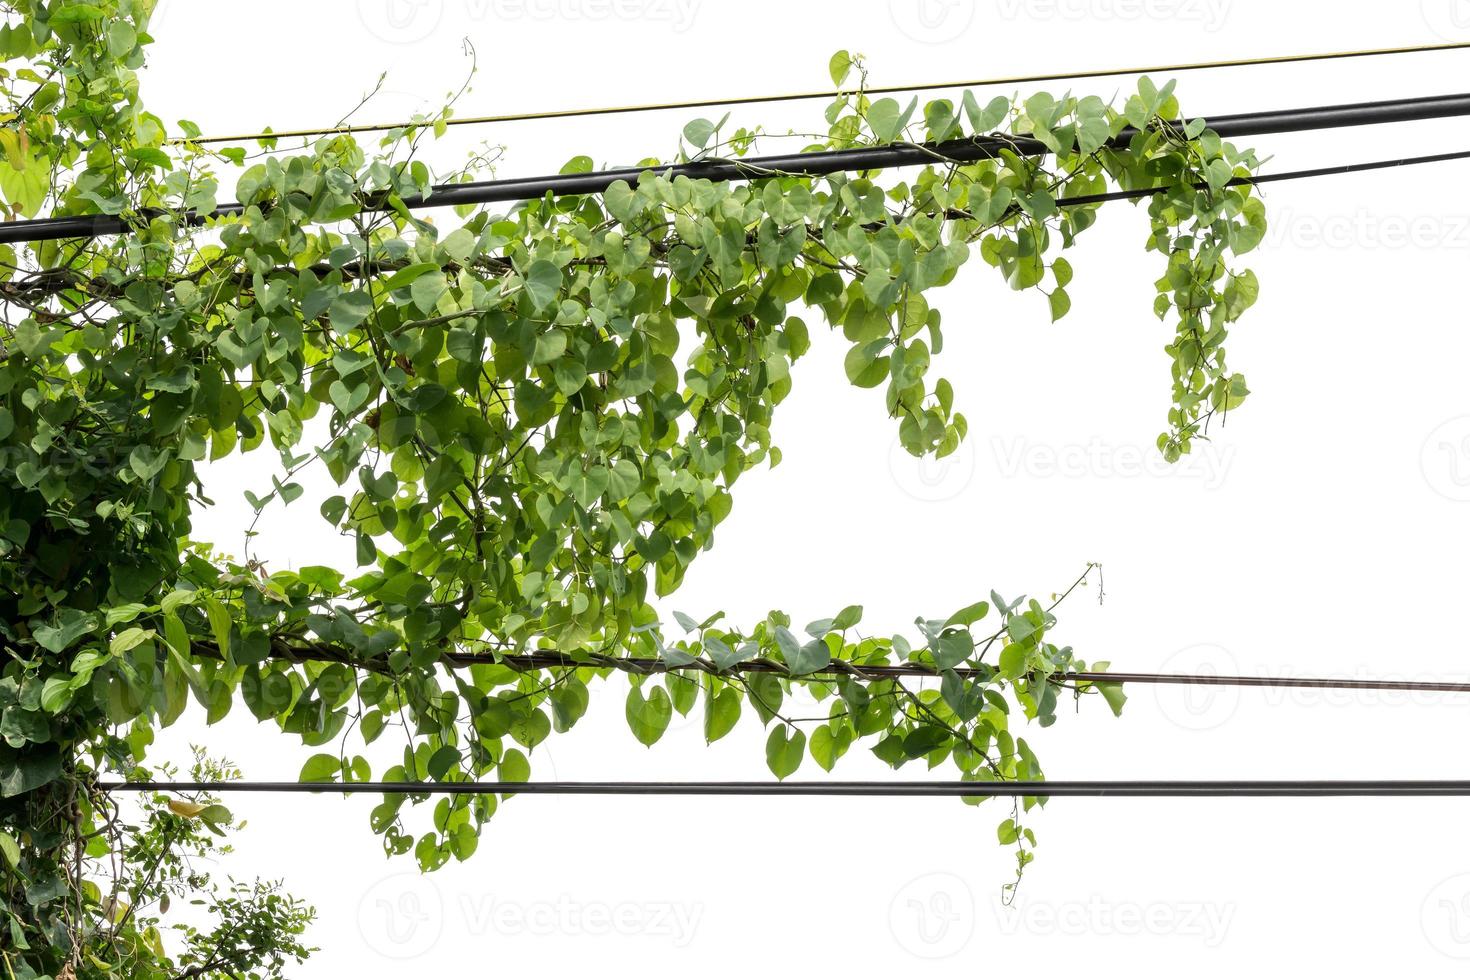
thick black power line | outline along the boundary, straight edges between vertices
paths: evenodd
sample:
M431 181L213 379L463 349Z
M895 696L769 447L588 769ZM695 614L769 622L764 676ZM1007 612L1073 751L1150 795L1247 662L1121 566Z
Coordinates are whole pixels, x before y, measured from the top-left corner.
M623 781L414 783L398 782L321 783L226 781L182 781L98 782L96 788L106 791L468 795L499 794L555 795L711 796L1026 797L1395 797L1470 796L1470 780L1219 780L1207 781L1131 780L1092 781L1015 781L991 782L933 781L806 781L627 782Z
M851 149L611 169L583 173L436 185L428 195L402 198L404 206L411 209L533 200L548 194L571 195L602 193L619 180L634 183L645 173L720 181L751 179L775 173L816 177L837 173L931 164L939 160L965 163L995 158L1004 149L1025 156L1042 156L1050 152L1041 142L1029 137L1010 138L986 136L928 144L901 143ZM1224 138L1396 123L1470 115L1470 93L1219 116L1210 121L1210 128ZM89 215L35 219L0 223L0 243L98 237L131 231L135 222L159 215L158 211L146 211L133 220L111 215ZM238 216L246 209L238 203L226 205L208 214L182 212L184 222L199 225L211 218ZM1110 142L1124 146L1136 133L1126 128ZM368 204L368 210L385 210L390 206L385 200ZM1327 168L1324 172L1345 172L1338 168Z

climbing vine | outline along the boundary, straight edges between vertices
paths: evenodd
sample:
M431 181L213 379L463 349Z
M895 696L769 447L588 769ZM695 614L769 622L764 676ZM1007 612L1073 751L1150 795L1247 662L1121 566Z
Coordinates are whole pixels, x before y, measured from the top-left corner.
M316 750L300 773L304 781L527 779L541 741L573 727L612 674L629 678L625 717L638 743L656 743L675 715L700 711L711 743L748 715L768 729L767 765L783 779L809 759L825 770L858 743L891 765L950 766L975 784L1042 776L1019 725L1053 723L1062 699L1098 690L1119 711L1122 691L1061 678L1086 664L1051 640L1055 603L997 595L917 623L909 636L866 630L856 605L798 629L779 611L750 626L657 611L731 512L738 477L781 460L769 428L816 324L842 331L848 380L881 393L911 454L950 454L968 431L951 385L932 371L943 345L942 315L929 298L976 255L1014 289L1041 292L1055 320L1071 309L1069 250L1102 206L1073 199L1138 189L1162 269L1154 311L1164 323L1171 392L1159 451L1175 460L1248 393L1224 360L1227 329L1256 299L1255 276L1228 263L1262 239L1265 210L1247 184L1257 161L1181 115L1172 87L1144 81L1118 107L1088 95L901 102L867 97L862 60L840 52L829 66L839 88L810 150L912 142L934 152L925 167L814 178L755 169L733 183L670 177L657 166L598 195L548 196L503 210L409 211L403 200L481 173L488 157L436 175L423 158L452 108L389 133L376 145L333 134L296 149L207 149L194 122L171 128L144 109L137 90L152 0L14 0L4 3L0 196L10 216L110 214L132 222L131 234L0 248L0 892L11 976L278 975L310 911L258 884L215 893L216 931L192 934L171 960L155 925L180 849L215 847L234 822L217 800L155 797L129 831L96 778L151 776L150 742L194 701L212 723L241 708ZM190 518L210 502L207 464L241 452L279 460L273 477L246 495L253 510L312 507L355 548L356 566L271 570L268 555L231 556L195 539ZM413 794L385 797L370 818L388 853L411 853L425 870L471 856L500 796L442 797L419 819ZM777 136L698 119L682 130L684 159L740 159ZM1023 799L998 828L1024 869L1034 844ZM933 147L977 135L1001 138L994 157L962 163ZM828 713L814 724L782 712L793 687L804 688ZM902 663L933 673L925 684L880 669ZM233 195L240 213L195 222ZM247 931L269 956L223 941ZM385 744L398 761L373 767Z

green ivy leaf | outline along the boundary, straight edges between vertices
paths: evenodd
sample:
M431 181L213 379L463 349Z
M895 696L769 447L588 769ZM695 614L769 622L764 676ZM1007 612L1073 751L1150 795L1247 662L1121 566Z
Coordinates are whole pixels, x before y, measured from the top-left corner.
M341 757L325 753L319 753L310 757L302 767L299 777L299 782L331 782L342 769L342 762Z
M330 314L334 328L341 331L351 330L361 324L373 312L373 302L369 294L361 290L351 290L338 295L331 303Z
M703 649L721 672L727 671L742 661L748 658L748 651L743 649L737 650L718 637L707 636L702 639Z
M731 688L725 688L712 697L706 697L706 712L704 724L704 735L707 743L713 743L728 734L738 722L741 712L741 699L737 691Z
M566 332L559 329L551 329L539 335L536 339L532 363L537 365L546 364L556 360L562 356L567 349L568 339Z
M639 687L632 687L629 692L625 709L626 719L636 739L645 746L651 746L661 738L672 718L672 704L666 692L661 687L654 687L646 699Z
M839 50L830 57L828 66L829 74L834 85L841 86L850 72L853 64L853 58L847 50Z
M1098 683L1094 685L1107 702L1115 716L1120 716L1127 698L1121 684L1109 683Z
M131 627L116 634L110 642L109 651L114 657L127 652L156 636L156 632L151 629L146 629L139 627Z
M19 751L0 746L0 798L14 797L41 787L62 777L61 752L55 744L35 745Z
M36 642L51 653L61 653L67 650L80 638L95 629L95 621L90 614L74 609L61 609L58 614L58 622L54 625L45 625L33 627L32 634Z
M826 669L830 665L832 658L831 651L824 639L816 638L800 645L794 656L788 656L788 664L792 674L799 676L809 674Z
M937 637L929 646L937 666L942 669L948 669L960 665L974 653L974 643L973 636L965 630L947 632Z
M524 280L526 292L536 309L540 310L548 308L554 303L563 284L562 272L556 265L543 259L538 259L532 263L527 272Z
M768 737L766 747L766 759L770 770L779 781L796 772L800 765L805 751L806 735L799 729L792 728L788 731L787 726L782 725L772 729Z

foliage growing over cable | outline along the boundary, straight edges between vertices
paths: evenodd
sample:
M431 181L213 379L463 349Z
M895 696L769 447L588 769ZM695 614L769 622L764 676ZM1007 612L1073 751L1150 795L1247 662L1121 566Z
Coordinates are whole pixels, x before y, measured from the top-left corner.
M424 192L436 178L420 155L443 115L364 147L345 134L248 165L238 151L164 150L167 128L137 98L150 0L15 0L0 38L6 102L0 194L12 215L162 212L129 238L47 243L0 253L0 641L0 893L14 976L163 976L201 963L167 956L138 918L126 929L78 850L123 861L130 901L148 901L147 867L167 860L132 850L91 781L99 773L146 777L152 738L196 701L212 724L238 705L318 751L301 772L307 781L527 779L536 745L576 723L610 674L630 677L625 715L637 741L656 743L676 713L703 712L706 739L723 738L747 712L768 728L767 765L784 778L810 758L826 770L859 742L890 764L952 765L977 783L1042 777L1019 723L1051 724L1068 689L1052 675L1087 666L1051 640L1052 606L999 596L917 624L913 637L865 633L855 605L799 630L779 611L748 628L680 615L667 627L654 608L713 542L743 472L781 460L769 430L817 316L847 338L846 376L881 395L913 454L950 454L968 430L951 385L930 371L943 343L940 312L928 300L976 253L1012 287L1043 292L1055 320L1070 310L1071 265L1061 254L1093 223L1098 206L1057 208L1058 197L1150 186L1148 247L1162 256L1156 313L1166 320L1172 396L1160 450L1174 459L1247 393L1225 362L1226 329L1256 298L1255 277L1227 264L1261 240L1265 214L1249 186L1227 186L1255 164L1196 121L1181 125L1172 87L1145 82L1117 109L1092 96L908 104L861 94L862 65L839 53L831 75L855 90L829 107L821 149L997 133L1041 139L1053 154L961 164L939 158L917 172L802 178L774 173L727 185L648 175L598 196L543 198L503 213L463 212L450 228L366 203ZM191 512L206 504L206 463L245 451L280 459L252 508L312 506L355 545L356 567L270 571L255 554L236 560L192 539ZM499 798L441 798L427 821L414 821L403 797L386 797L371 818L389 853L412 853L425 869L470 856ZM305 911L243 889L215 899L220 928L258 928L294 957ZM759 136L698 119L683 130L689 153L743 154ZM162 803L195 843L232 821L205 801L193 814ZM215 206L228 175L245 214L194 228L178 215ZM864 666L914 661L934 668L932 686L864 675ZM1024 868L1035 838L1020 820L1029 798L999 828ZM782 712L793 686L831 707L815 726ZM586 666L526 669L503 656L553 648ZM279 969L280 961L200 967L193 976ZM324 472L336 491L307 501L308 472ZM387 739L402 752L380 773L367 761ZM649 656L670 668L655 679L633 665ZM779 670L741 670L757 658Z

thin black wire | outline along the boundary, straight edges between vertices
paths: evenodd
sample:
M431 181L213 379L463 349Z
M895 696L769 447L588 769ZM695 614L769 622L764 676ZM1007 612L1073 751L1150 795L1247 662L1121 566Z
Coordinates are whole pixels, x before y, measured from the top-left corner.
M1470 48L1470 41L1440 44L1261 57L1253 58L999 77L995 78L866 88L862 92L866 96L1033 83L1238 67L1248 67L1391 55L1414 54ZM457 126L598 116L665 110L681 110L833 98L856 91L837 89L768 95L527 112L447 118L441 121L447 126ZM329 128L302 129L169 140L174 144L206 144L372 132L431 125L425 122L408 121L382 124L344 124Z
M1413 693L1443 692L1448 693L1470 693L1470 682L1394 680L1378 679L1297 678L1287 677L1117 672L1091 672L1081 671L1055 675L1059 680L1092 683L1188 685L1390 691Z
M181 781L97 782L96 787L103 791L226 792L333 794L479 795L487 794L685 796L1039 797L1395 797L1470 796L1470 780L1233 780L1197 781L1103 780L1099 781L1024 781L990 782L935 781L655 782L598 781L420 783L398 782L318 783L230 781Z
M1003 150L1026 156L1043 156L1051 150L1034 138L985 136L928 144L899 143L852 149L787 154L731 160L702 160L688 163L618 168L593 172L436 185L428 195L401 198L406 209L534 200L546 195L582 195L604 192L617 181L635 182L645 173L719 181L747 180L776 174L815 177L838 173L932 164L938 161L964 163L996 158ZM1385 124L1470 115L1470 94L1449 95L1228 115L1213 118L1209 127L1223 138ZM165 213L147 208L131 219L113 215L85 215L0 222L0 243L92 238L130 232L138 224ZM246 208L236 202L206 214L185 210L179 216L185 224L200 225L211 219L241 215ZM1364 169L1411 164L1415 157L1373 164L1347 166ZM393 206L386 200L369 201L364 210L381 212ZM1136 133L1127 128L1109 142L1124 146ZM1153 191L1118 192L1142 196ZM1443 154L1424 158L1425 163L1442 158ZM1349 172L1339 168L1326 168L1323 172Z
M1443 153L1346 164L1234 178L1227 182L1228 186L1261 185L1285 181L1365 172L1403 167L1470 159L1470 151L1453 151ZM1115 200L1138 199L1163 193L1169 188L1146 188L1060 198L1054 203L1060 207L1087 205Z
M1279 677L1259 675L1220 675L1144 672L1092 671L1068 671L1047 675L1052 682L1070 683L1155 684L1396 691L1415 693L1470 693L1470 682L1304 677ZM692 663L676 666L658 658L618 657L582 659L556 651L539 651L523 654L503 654L499 656L452 655L452 665L501 664L517 671L566 668L619 669L633 673L650 674L690 670L719 674L728 672L790 674L789 666L772 660L753 660L740 662L723 671L709 661L697 658ZM850 661L834 661L826 668L801 676L808 679L823 676L853 676L871 678L914 677L940 678L944 672L923 663L861 665ZM988 667L956 667L951 669L958 677L991 679L996 671Z

